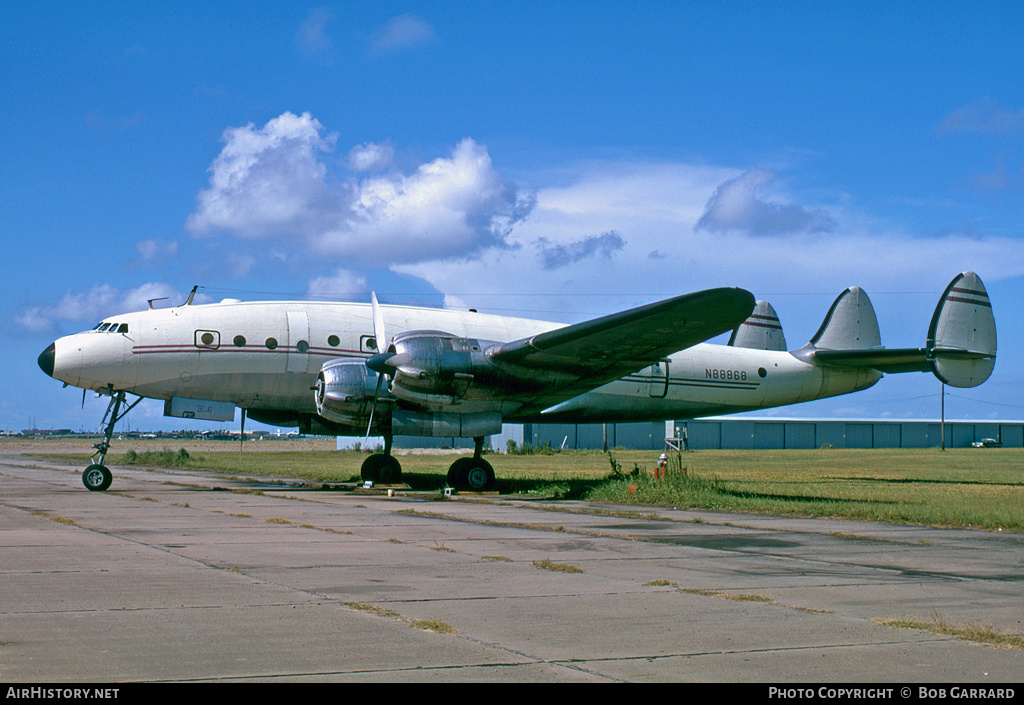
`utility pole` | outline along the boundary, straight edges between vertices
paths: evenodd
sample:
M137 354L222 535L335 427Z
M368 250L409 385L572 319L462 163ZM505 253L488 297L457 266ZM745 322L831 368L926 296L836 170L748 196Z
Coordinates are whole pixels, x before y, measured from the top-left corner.
M941 400L940 404L941 416L941 431L942 437L941 450L945 451L945 419L944 408L945 386L944 381L941 385Z

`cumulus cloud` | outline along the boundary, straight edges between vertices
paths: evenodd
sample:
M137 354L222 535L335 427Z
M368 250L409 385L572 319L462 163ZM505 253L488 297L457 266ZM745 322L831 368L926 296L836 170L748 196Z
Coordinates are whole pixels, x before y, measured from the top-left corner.
M394 149L388 144L362 144L349 150L347 162L352 172L364 172L364 176L334 174L327 163L338 136L324 134L323 126L308 113L298 116L288 112L258 128L252 124L224 132L225 146L211 166L210 187L200 193L197 207L186 226L198 236L223 231L245 239L283 238L322 257L368 266L469 254L479 249L502 244L510 229L528 215L533 206L533 197L505 181L494 167L486 148L469 138L462 140L448 157L437 158L407 174L392 168Z
M318 250L334 256L379 262L410 261L469 254L479 249L502 244L510 229L529 214L533 203L531 194L523 193L504 181L494 168L487 150L470 139L463 139L448 158L440 158L421 166L413 173L367 178L353 185L348 210L334 227L318 233L315 239Z
M697 228L714 232L733 231L744 231L754 235L773 235L806 232L827 232L835 226L832 220L824 211L807 209L799 205L770 202L758 197L759 192L770 186L774 178L772 172L751 168L741 175L720 185L707 203L703 214L697 224Z
M223 135L224 147L211 166L210 187L199 194L197 211L188 218L187 227L197 235L223 229L243 237L256 238L310 228L325 197L326 166L319 158L319 154L331 151L336 137L322 135L323 126L308 113L299 116L286 112L259 129L252 124L226 130Z
M391 165L394 155L394 148L388 144L365 143L352 148L348 154L348 166L353 171L372 171L386 168Z

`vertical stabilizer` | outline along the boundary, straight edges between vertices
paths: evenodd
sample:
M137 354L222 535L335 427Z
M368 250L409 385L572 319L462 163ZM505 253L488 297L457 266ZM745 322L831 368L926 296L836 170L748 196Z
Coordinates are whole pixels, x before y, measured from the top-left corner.
M956 387L973 387L981 384L989 377L994 367L997 347L995 320L987 292L981 280L975 273L968 271L955 277L939 300L929 328L927 346L929 361L935 375L946 384Z
M858 287L850 287L837 297L818 331L809 343L815 348L830 350L867 350L881 346L879 329L876 316L868 295Z
M751 315L734 330L728 344L733 347L776 351L785 351L787 347L780 321L773 307L767 301L757 301L755 308Z

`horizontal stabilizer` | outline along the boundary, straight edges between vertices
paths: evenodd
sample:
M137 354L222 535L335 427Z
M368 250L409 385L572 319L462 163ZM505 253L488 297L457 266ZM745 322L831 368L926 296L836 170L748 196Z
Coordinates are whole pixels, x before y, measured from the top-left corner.
M975 273L967 271L955 277L942 295L934 313L928 332L928 345L932 370L941 381L953 387L975 387L987 380L994 368L997 344L995 322L990 301L981 279Z
M782 351L787 350L786 343L780 321L773 307L767 301L757 301L753 313L744 321L734 329L728 345L735 347L761 350Z
M818 350L814 352L814 360L832 366L854 368L872 368L884 373L925 372L931 371L926 349L922 348L890 349L880 348L868 350Z

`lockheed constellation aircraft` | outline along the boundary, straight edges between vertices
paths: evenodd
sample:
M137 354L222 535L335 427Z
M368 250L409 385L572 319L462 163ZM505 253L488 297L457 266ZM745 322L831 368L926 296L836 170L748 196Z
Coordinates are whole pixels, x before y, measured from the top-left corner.
M320 435L384 436L384 452L369 456L360 468L364 480L398 482L402 468L391 452L394 435L474 438L475 452L452 463L447 478L452 487L484 489L494 485L494 469L480 456L485 436L501 433L502 423L589 423L696 418L787 405L867 389L887 373L929 371L952 387L974 387L987 380L995 364L996 325L985 287L973 271L957 275L943 293L933 315L924 348L882 348L876 316L867 294L855 286L840 293L810 343L788 352L779 320L771 306L739 288L720 288L692 293L572 325L462 311L381 305L373 294L370 303L258 302L227 301L194 306L195 288L182 306L110 316L90 331L59 338L38 357L40 368L68 385L109 395L104 437L82 479L89 490L106 490L112 475L103 463L117 422L145 397L165 400L165 415L216 420L233 420L236 405L253 420ZM732 330L727 346L704 342ZM139 397L128 405L127 394Z

